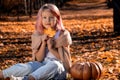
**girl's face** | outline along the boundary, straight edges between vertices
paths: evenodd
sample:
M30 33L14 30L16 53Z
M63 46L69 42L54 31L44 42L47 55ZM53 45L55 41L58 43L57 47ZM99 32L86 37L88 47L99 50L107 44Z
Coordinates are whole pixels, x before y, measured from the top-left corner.
M44 28L48 29L46 28L50 27L54 28L55 24L56 26L57 19L51 12L49 9L45 9L44 11L43 9L42 16L42 26L43 24Z

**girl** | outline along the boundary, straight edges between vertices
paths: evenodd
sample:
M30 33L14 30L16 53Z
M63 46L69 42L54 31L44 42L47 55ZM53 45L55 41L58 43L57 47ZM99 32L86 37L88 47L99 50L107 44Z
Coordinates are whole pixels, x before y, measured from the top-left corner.
M13 76L18 77L28 76L27 80L42 80L51 79L53 78L59 80L57 79L61 79L61 77L58 77L62 75L62 73L67 72L65 71L69 72L71 65L71 57L69 49L69 47L72 42L69 32L66 30L65 29L62 23L62 21L60 13L58 9L55 5L51 4L44 4L40 9L37 16L37 19L35 27L35 31L32 36L32 56L34 61L23 64L21 63L14 65L11 67L0 72L0 78L5 78ZM54 35L55 36L50 36L49 32ZM24 78L25 80L25 77Z

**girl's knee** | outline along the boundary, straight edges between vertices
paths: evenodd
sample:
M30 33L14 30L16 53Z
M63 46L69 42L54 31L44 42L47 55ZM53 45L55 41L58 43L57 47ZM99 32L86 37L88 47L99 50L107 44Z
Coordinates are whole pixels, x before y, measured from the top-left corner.
M64 71L63 63L62 65L60 62L56 61L52 61L49 63L47 64L51 66L51 68L53 68L59 70Z
M52 61L49 63L47 64L57 68L60 66L58 62Z

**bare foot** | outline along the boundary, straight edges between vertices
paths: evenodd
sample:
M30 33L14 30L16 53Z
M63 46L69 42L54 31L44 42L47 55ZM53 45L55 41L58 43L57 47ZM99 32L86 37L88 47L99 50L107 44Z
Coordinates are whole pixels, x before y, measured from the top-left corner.
M32 76L29 76L28 80L34 80L36 79Z
M2 71L0 71L0 80L4 78Z
M3 80L10 80L10 78L8 77L5 79Z

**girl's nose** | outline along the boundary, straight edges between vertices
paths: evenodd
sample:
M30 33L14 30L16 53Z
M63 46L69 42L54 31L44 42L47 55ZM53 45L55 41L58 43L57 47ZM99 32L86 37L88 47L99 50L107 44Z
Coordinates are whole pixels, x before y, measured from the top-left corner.
M47 18L47 22L50 22L50 18Z

